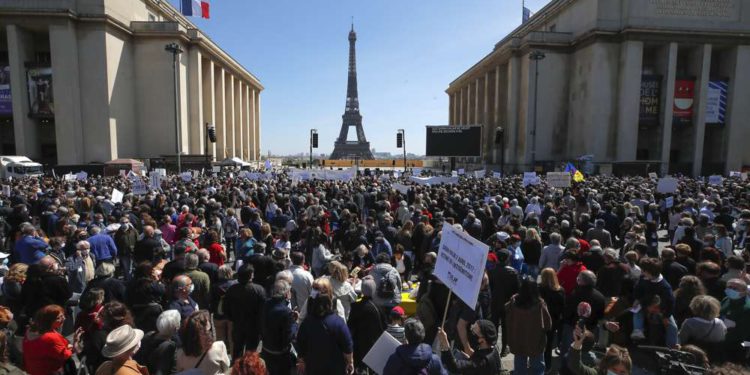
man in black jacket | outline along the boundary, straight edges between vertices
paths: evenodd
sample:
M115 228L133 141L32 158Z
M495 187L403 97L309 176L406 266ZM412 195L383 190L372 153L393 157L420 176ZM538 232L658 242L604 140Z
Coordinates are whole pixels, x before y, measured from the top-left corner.
M385 316L372 300L372 296L376 293L376 282L370 275L362 279L361 287L363 296L362 299L352 304L348 321L348 325L353 341L353 352L355 368L360 369L366 368L362 361L364 357L386 328Z
M29 266L27 273L27 278L22 287L21 295L26 309L26 316L33 317L37 310L47 305L53 304L64 306L72 295L69 285L65 277L61 275L58 262L52 256L45 256L37 264Z
M573 340L573 331L579 318L584 318L588 331L596 332L598 321L603 317L605 308L605 297L595 287L597 282L597 278L595 274L588 269L579 273L576 280L577 285L570 297L566 299L563 314L563 328L562 341L560 345L560 351L566 354ZM578 315L578 305L582 302L587 302L591 307L591 311L588 317Z
M161 259L162 246L160 241L155 238L155 229L150 226L144 226L143 238L135 243L135 246L133 252L133 260L136 265L144 261L147 261L152 263Z
M254 267L250 264L243 264L238 271L238 284L234 285L228 289L224 299L224 311L233 324L232 332L234 349L233 358L240 358L243 354L245 350L255 351L260 341L260 321L261 311L264 305L266 298L265 289L259 285L252 282L254 274Z
M262 311L261 323L261 336L263 341L262 356L267 366L268 374L289 374L295 364L291 356L292 342L296 334L298 313L292 311L289 307L289 302L291 298L291 285L285 280L277 280L274 284L270 300L266 301Z
M498 260L498 265L489 272L490 287L492 296L491 309L492 321L495 325L502 324L502 353L507 355L508 351L507 343L508 339L504 305L510 300L513 295L517 293L520 287L520 281L517 271L509 265L511 255L507 249L501 249L496 252Z
M483 319L475 322L470 329L472 335L475 338L476 346L473 353L469 359L461 358L456 358L450 348L445 330L439 329L438 334L440 345L442 363L449 372L454 374L471 375L493 375L502 373L502 361L500 355L496 349L495 344L497 340L497 332L494 323Z

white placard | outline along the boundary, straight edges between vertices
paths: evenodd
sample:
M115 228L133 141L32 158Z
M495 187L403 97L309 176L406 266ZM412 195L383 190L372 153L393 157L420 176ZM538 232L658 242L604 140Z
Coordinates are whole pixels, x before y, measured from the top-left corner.
M11 187L8 185L3 185L2 188L2 192L6 197L10 197L11 193Z
M442 232L437 262L435 266L434 275L444 283L457 296L467 304L470 308L474 308L476 305L489 249L487 245L475 239L466 233L460 231L447 224L442 226Z
M73 173L68 173L63 176L63 180L66 181L75 181L76 179L76 175L72 174Z
M730 171L729 173L729 177L733 177L740 178L741 176L741 172L737 171Z
M221 172L221 167L219 166L213 166L212 168L212 172L214 173L218 173Z
M652 172L648 174L648 175L650 179L654 179L654 180L658 179L658 175L656 173Z
M499 172L494 172L494 170L492 174L493 178L499 179L502 178L502 174Z
M406 195L408 192L408 186L404 185L405 184L394 183L392 186L392 188L404 195Z
M478 170L474 171L474 177L479 179L484 178L485 174L485 171L483 170Z
M537 185L541 182L535 172L524 172L523 181L523 186L525 187L529 185Z
M384 331L368 352L363 359L363 362L368 366L376 373L380 375L384 374L384 368L389 358L396 350L400 346L400 342L397 340L386 331Z
M420 177L410 176L410 180L417 183L421 185L434 185L443 183L446 184L458 184L458 176L450 177L437 176L429 177Z
M459 170L458 168L457 174L459 175L463 175L465 174L465 170L464 168L460 168Z
M193 177L192 173L188 172L184 172L180 175L181 179L185 182L189 182L192 181Z
M744 172L742 172L740 176L740 177L742 181L746 181L748 177L748 173Z
M670 177L666 177L664 178L660 178L657 185L657 192L662 193L672 193L676 191L678 184L678 180Z
M458 172L456 171L452 171L451 174L452 177L458 177Z
M161 183L162 177L159 173L154 173L150 175L150 188L153 190L160 190L161 188Z
M124 196L123 192L120 191L116 189L113 189L112 193L112 197L111 201L114 203L121 203Z
M423 168L413 168L412 167L411 172L413 176L417 176L421 175L422 169Z
M710 175L708 179L708 183L711 185L721 185L723 181L723 177L720 175Z
M665 202L665 207L668 209L673 207L674 205L674 197L669 196L671 197L666 197Z
M149 188L143 180L143 179L139 177L136 177L131 179L132 183L132 193L136 195L144 195L148 193L149 192Z
M76 173L76 180L81 181L83 181L87 179L88 177L88 173L84 171L79 171L81 172Z
M571 186L571 176L569 172L548 172L546 175L547 183L550 187L561 188L566 188Z

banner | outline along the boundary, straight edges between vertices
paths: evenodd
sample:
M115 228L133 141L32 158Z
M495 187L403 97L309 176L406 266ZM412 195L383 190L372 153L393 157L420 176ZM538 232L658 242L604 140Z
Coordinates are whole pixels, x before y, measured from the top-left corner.
M410 176L410 180L418 184L423 185L434 185L443 183L447 185L450 184L457 184L459 180L458 176L450 177L435 176L433 177L420 177Z
M54 118L54 109L52 69L48 67L46 68L28 68L27 73L28 92L30 107L30 116L42 118Z
M487 245L473 238L467 233L460 231L449 225L443 225L437 261L435 266L434 275L440 280L457 296L471 308L476 306L483 276L489 249Z
M678 186L678 180L670 177L660 178L657 185L657 193L672 193L676 191Z
M693 79L677 79L675 82L675 86L673 110L673 124L678 125L691 125L692 123L693 110L694 106L694 87L695 83Z
M76 180L81 181L85 181L88 177L88 173L84 171L79 171L81 172L76 173Z
M150 185L149 185L152 190L161 190L161 186L162 176L158 173L152 173L150 176Z
M713 80L709 82L706 103L706 113L705 122L712 124L725 124L725 118L727 105L728 87L728 80Z
M143 195L148 194L149 190L149 186L144 182L142 178L133 178L132 180L131 178L132 184L132 193L136 195Z
M536 172L524 172L523 179L523 187L525 187L529 185L537 185L541 182L539 178L536 174Z
M547 172L546 177L548 186L558 188L566 188L571 186L571 176L569 172Z
M659 119L661 92L661 84L662 76L658 75L642 75L640 93L640 101L639 124L644 125L653 126L658 125Z
M708 179L708 183L711 185L721 185L723 182L723 177L720 175L710 175Z
M404 195L407 195L409 187L406 185L397 183L393 183L395 184L392 184L392 188Z
M10 66L0 66L0 116L6 115L4 116L12 115L12 101L10 83Z

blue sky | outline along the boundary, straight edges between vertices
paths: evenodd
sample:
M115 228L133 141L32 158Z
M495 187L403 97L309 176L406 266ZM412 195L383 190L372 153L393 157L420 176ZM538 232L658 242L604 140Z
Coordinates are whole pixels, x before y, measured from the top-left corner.
M211 0L211 20L192 18L194 22L220 46L260 79L265 88L261 95L261 151L264 156L270 151L275 155L308 152L309 128L319 129L320 148L313 152L329 154L340 129L345 102L348 56L348 34L352 15L357 33L357 60L360 106L366 137L376 151L399 153L395 143L397 128L406 129L407 151L423 155L425 144L425 125L448 124L448 98L444 91L450 82L491 51L494 44L521 23L521 0L258 0ZM526 0L527 5L534 13L549 0Z

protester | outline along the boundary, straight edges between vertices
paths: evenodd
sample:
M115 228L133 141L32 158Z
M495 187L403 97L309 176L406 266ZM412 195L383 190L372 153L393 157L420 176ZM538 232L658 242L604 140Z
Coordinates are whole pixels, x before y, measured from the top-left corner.
M104 356L112 359L105 362L97 369L96 375L149 375L149 371L146 367L141 365L133 359L134 354L140 349L140 342L144 335L143 331L133 328L128 325L124 325L114 330L108 334L105 345L101 352Z
M65 319L65 313L62 307L55 305L47 305L38 310L35 315L33 324L23 341L23 347L25 371L32 375L47 375L62 371L63 367L77 349L80 332L76 333L72 344L58 332Z
M521 281L519 291L505 306L508 321L509 345L510 352L514 354L514 371L519 374L543 375L545 370L544 356L547 333L552 327L552 321L545 302L540 296L536 281L528 277L524 277Z
M184 371L190 369L199 369L202 374L211 375L225 374L229 369L230 363L225 344L221 341L215 341L214 331L210 315L207 311L196 311L189 316L183 324L179 332L180 341L183 346L177 350L176 359L176 371Z
M447 371L443 366L439 356L432 353L432 348L428 345L423 343L425 333L424 328L420 321L415 319L410 319L405 322L405 331L406 343L399 346L394 353L390 355L383 370L385 374L400 374L423 373L434 375L447 375Z

